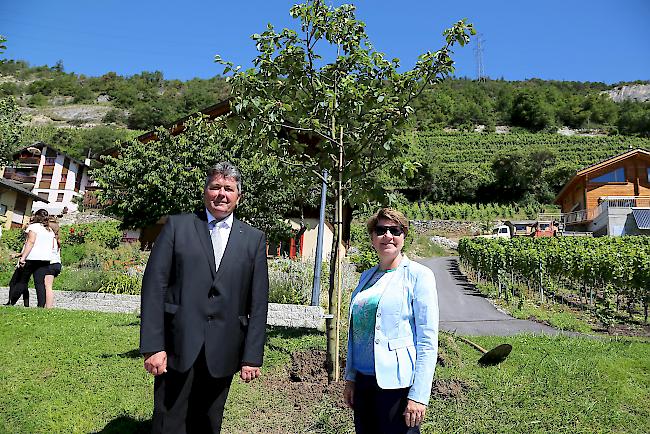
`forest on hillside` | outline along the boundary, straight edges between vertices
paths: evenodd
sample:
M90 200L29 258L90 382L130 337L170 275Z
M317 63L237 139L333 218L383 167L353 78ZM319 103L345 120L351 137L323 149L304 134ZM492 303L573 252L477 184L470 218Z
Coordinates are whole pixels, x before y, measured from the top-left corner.
M408 144L409 153L401 158L417 162L413 178L391 177L387 171L382 181L389 190L398 191L409 199L451 203L458 202L525 202L550 203L563 184L580 168L634 147L650 148L650 102L628 101L616 102L605 93L625 84L650 84L644 81L615 84L529 80L524 81L448 79L420 95L413 103L416 113L402 137ZM58 128L52 125L25 125L18 146L44 141L78 158L97 155L119 142L131 139L146 131L172 122L228 98L231 89L222 77L184 81L165 79L161 72L145 72L127 77L109 72L97 78L66 72L62 61L53 66L32 66L21 60L0 61L0 98L12 97L22 111L36 112L40 109L70 106L101 106L105 109L99 125L89 128ZM564 136L556 133L560 127L586 129L598 137ZM497 128L509 128L508 134L497 134Z
M412 126L420 132L450 127L472 131L477 125L484 125L489 133L499 124L535 131L551 132L560 127L599 129L609 133L650 136L650 102L627 101L616 104L605 92L623 84L607 85L603 83L548 81L533 79L524 81L449 79L420 95L414 103L417 113ZM159 125L164 125L228 98L230 90L225 80L218 76L208 79L196 78L188 81L166 80L161 72L146 72L126 77L109 72L99 77L91 77L65 72L62 61L52 67L44 66L30 67L26 62L10 60L0 64L0 75L5 77L0 83L0 96L15 96L22 106L37 107L52 104L93 104L106 100L113 108L105 115L104 122L137 130L149 130ZM640 81L635 84L650 84Z

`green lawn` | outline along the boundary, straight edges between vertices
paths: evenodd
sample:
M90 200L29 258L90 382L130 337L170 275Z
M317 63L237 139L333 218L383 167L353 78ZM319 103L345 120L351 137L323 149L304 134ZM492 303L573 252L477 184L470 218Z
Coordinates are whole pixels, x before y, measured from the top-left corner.
M638 340L519 336L505 338L483 337L474 339L481 345L488 348L503 342L511 343L515 350L500 367L480 368L474 363L480 355L466 345L445 337L441 339L447 364L436 371L443 386L449 381L464 386L455 393L438 395L431 402L423 433L545 432L609 432L648 433L650 427L650 343ZM146 374L136 350L138 337L138 319L131 315L2 307L0 311L0 343L4 349L0 354L0 433L117 433L148 432L152 397L152 378ZM317 333L273 329L270 334L263 380L250 385L234 382L226 413L224 433L268 432L345 432L351 429L351 413L337 406L338 394L327 394L314 402L295 404L301 389L289 389L284 366L290 359L290 352L313 347L324 348L325 338Z

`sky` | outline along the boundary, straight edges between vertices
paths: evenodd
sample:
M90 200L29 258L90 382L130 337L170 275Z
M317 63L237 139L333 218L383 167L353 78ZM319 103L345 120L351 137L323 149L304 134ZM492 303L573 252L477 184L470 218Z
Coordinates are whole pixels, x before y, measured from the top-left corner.
M412 68L419 54L439 49L444 43L442 32L462 17L473 23L480 34L485 75L494 79L519 80L537 78L549 80L594 81L611 84L623 81L650 80L650 0L468 0L460 1L420 0L362 0L353 2L357 8L357 17L366 23L366 30L375 48L391 58L399 57L403 68ZM122 75L131 75L146 71L162 71L166 79L209 78L222 73L223 68L213 62L216 54L246 68L257 54L250 35L264 31L267 24L298 29L297 22L289 17L289 9L296 1L275 0L201 1L101 0L0 0L0 32L7 40L3 58L28 61L30 65L53 65L62 59L65 71L97 77L111 70ZM477 78L476 44L472 42L470 46L455 49L456 77ZM331 0L327 2L335 6L345 2Z

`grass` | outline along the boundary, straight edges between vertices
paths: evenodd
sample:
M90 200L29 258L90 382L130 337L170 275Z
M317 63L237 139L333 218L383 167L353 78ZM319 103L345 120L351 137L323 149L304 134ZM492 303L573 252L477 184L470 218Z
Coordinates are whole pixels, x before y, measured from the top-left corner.
M502 432L525 433L578 433L611 432L643 433L650 432L650 407L646 406L650 395L650 372L648 368L650 343L637 341L555 337L518 336L505 338L495 337L474 338L485 348L491 348L503 342L512 344L514 349L507 361L498 367L478 368L471 361L479 357L462 346L463 363L446 369L438 369L438 377L461 379L471 386L466 396L453 402L434 400L429 407L429 415L422 432L463 433Z
M505 341L515 347L508 360L498 367L480 368L476 364L479 354L468 346L443 336L441 342L448 357L446 367L438 367L436 376L439 381L455 380L467 386L465 391L453 397L432 399L422 431L426 433L479 433L490 432L535 433L650 432L650 343L641 340L524 336L512 337L476 337L475 341L487 349ZM0 343L4 349L0 354L0 433L148 433L151 414L153 381L142 368L142 361L137 352L139 322L134 315L0 307ZM235 380L226 410L224 433L275 432L350 432L351 413L334 405L339 396L328 395L312 405L296 410L291 397L268 382L258 381L248 385ZM264 377L278 377L278 381L286 381L282 366L289 361L292 351L315 347L324 348L325 340L323 334L274 328L269 334L264 371ZM293 410L303 414L299 421L289 417Z
M431 233L425 233L419 234L413 232L412 237L407 249L405 249L408 256L424 258L444 256L449 256L449 252L442 246L431 241Z
M490 296L493 302L513 317L520 319L530 319L546 323L555 328L562 330L583 333L592 333L593 329L592 325L594 320L585 311L579 311L568 306L560 304L540 304L532 299L527 299L521 300L517 297L512 297L508 300L496 297L495 290L488 285L478 284L477 287L480 291Z

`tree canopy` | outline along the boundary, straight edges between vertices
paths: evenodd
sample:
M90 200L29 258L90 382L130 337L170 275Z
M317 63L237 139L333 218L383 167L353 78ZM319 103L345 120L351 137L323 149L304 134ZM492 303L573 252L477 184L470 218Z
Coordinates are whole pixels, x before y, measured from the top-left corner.
M237 216L265 231L270 239L280 239L288 234L288 226L283 220L294 211L297 195L290 178L278 161L264 156L255 146L237 139L225 126L222 120L208 121L200 117L189 119L183 134L175 136L162 127L156 130L158 140L142 143L134 139L120 147L118 156L104 156L102 166L92 171L92 175L102 189L100 199L107 204L106 211L122 219L124 227L142 227L156 223L162 216L193 211L201 208L203 201L202 193L207 169L219 161L230 161L239 167L243 178L243 197L236 212Z
M399 140L398 133L413 111L413 100L428 87L441 81L455 70L451 56L453 45L466 45L474 31L471 24L460 21L444 32L445 44L440 50L422 54L412 69L400 73L400 59L390 59L375 49L368 39L363 22L356 19L354 5L348 5L332 8L317 0L293 6L290 11L291 16L299 21L300 32L288 29L277 31L270 23L265 32L251 36L258 52L253 62L254 67L244 71L216 55L216 61L224 65L233 94L231 105L240 120L237 132L260 142L267 152L281 159L296 155L306 171L319 172L324 168L338 174L337 168L343 158L341 174L345 200L352 204L361 204L380 191L376 176L380 170L400 160L398 170L412 173L415 166L403 157L404 143Z

